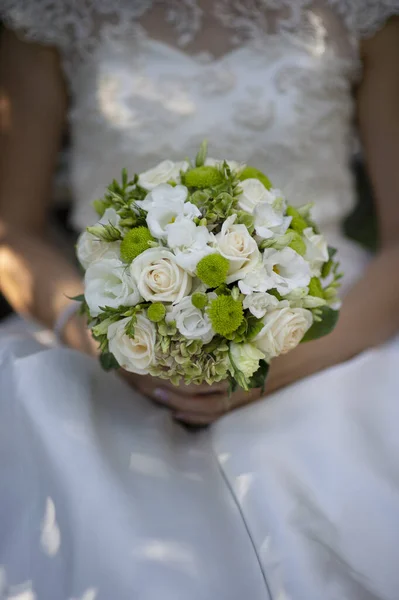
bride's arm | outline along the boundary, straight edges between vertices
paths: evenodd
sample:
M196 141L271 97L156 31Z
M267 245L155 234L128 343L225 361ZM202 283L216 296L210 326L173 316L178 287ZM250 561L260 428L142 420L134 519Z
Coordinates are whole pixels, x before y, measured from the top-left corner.
M357 114L366 160L374 191L378 214L380 246L377 254L360 280L351 290L344 300L338 325L332 334L318 341L300 345L295 351L274 361L270 375L269 392L300 378L334 364L342 362L373 346L383 343L399 331L399 68L399 18L392 19L375 37L363 43L364 74L357 96Z
M292 352L273 360L267 382L266 392L270 393L295 381L328 367L345 361L365 350L383 343L399 331L399 68L399 19L393 19L374 38L363 43L364 76L357 95L358 120L377 205L379 223L380 245L379 251L360 280L345 297L337 327L330 335L317 341L301 344ZM203 424L209 423L225 412L228 405L219 395L208 399L199 412L198 401L195 397L187 398L183 404L179 398L167 402L176 408L178 418L185 422ZM229 408L236 408L260 397L259 390L249 393L239 392L233 395Z
M60 313L70 301L66 298L82 292L81 278L75 269L55 246L46 239L47 208L50 200L52 175L63 129L66 109L66 96L56 53L50 49L22 42L11 32L5 31L1 35L0 94L0 289L16 311L52 327ZM65 333L68 343L83 350L90 351L91 345L87 333L77 319L72 319L66 328Z

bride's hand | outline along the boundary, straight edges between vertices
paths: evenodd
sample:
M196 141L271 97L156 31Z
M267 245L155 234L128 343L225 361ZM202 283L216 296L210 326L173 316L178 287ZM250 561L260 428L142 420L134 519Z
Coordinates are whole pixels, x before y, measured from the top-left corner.
M259 389L254 389L247 392L239 390L229 396L227 382L213 385L182 385L178 387L174 386L168 381L149 376L140 376L124 372L123 377L140 392L157 403L170 409L175 419L181 422L192 425L208 425L229 412L247 405L269 395L274 392L294 382L320 370L336 362L340 362L335 350L338 346L334 341L334 336L332 334L321 340L302 344L289 353L273 360L270 369L266 382L266 387L264 393Z

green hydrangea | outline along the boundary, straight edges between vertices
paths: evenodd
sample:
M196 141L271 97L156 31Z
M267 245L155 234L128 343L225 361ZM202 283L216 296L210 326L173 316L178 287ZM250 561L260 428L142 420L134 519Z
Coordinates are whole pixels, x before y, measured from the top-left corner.
M183 179L184 184L188 187L201 188L209 188L217 185L223 182L224 178L220 170L215 167L209 166L201 166L190 170L185 173Z
M198 278L206 285L211 288L215 288L225 283L230 265L228 259L216 253L210 254L201 259L197 265L197 269L196 270Z
M238 329L244 318L244 314L242 302L240 300L236 300L229 296L221 295L212 301L208 310L208 314L215 332L223 336L229 335Z
M241 173L239 176L239 180L243 181L247 179L258 179L267 189L271 189L272 185L270 181L266 175L265 175L259 170L253 167L247 166Z
M150 305L147 311L147 315L149 320L155 323L157 323L163 320L166 314L166 310L165 306L161 303L157 302Z
M149 248L149 242L155 241L148 228L143 226L140 226L128 231L121 243L120 251L122 260L128 263L130 263L140 254Z
M182 382L189 384L199 384L206 383L210 385L224 380L228 377L230 365L229 354L229 347L221 340L214 339L218 342L211 351L198 340L187 340L177 333L171 336L159 336L155 349L156 359L156 365L151 368L151 375L170 380L174 385L178 385ZM160 332L160 325L157 330Z

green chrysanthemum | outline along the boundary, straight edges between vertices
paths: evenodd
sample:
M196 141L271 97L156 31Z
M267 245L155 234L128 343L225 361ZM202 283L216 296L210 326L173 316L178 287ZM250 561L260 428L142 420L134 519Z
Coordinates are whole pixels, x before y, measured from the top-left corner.
M290 223L290 228L299 233L302 234L303 230L307 228L308 227L308 223L306 221L299 213L294 207L290 206L287 209L287 216L291 216L292 218L291 225Z
M312 277L309 284L309 295L315 297L324 298L324 294L322 286L320 280L316 277Z
M150 305L147 311L147 315L149 320L155 323L157 323L163 320L165 316L166 312L165 306L162 303L158 302Z
M229 335L238 329L244 318L243 304L239 300L235 300L230 296L220 296L213 300L209 307L208 314L215 332L223 336Z
M191 296L191 300L194 307L200 310L202 310L207 306L208 302L208 298L206 294L200 292L196 292Z
M270 181L266 175L265 175L259 170L253 167L247 166L241 173L239 176L239 180L243 181L247 179L258 179L267 189L271 189L272 185Z
M223 182L224 177L220 170L215 167L209 166L201 166L190 170L185 173L183 179L184 183L187 187L202 188L207 188L215 186Z
M154 241L148 228L143 226L140 226L129 231L125 236L121 243L120 253L121 253L122 260L128 263L132 262L137 256L149 248L149 242Z
M293 231L294 236L292 240L289 245L289 247L296 251L299 255L304 256L306 253L306 245L302 237L299 233ZM290 229L287 231L291 233Z
M204 284L211 288L215 288L225 283L229 268L229 260L217 253L213 254L209 254L200 260L197 266L197 275Z

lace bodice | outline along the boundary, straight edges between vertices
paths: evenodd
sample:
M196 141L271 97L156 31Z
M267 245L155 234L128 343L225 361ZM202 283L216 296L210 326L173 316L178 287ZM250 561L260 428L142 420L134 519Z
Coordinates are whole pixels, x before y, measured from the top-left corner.
M154 0L82 0L71 2L64 0L3 0L5 19L29 38L57 45L61 52L73 99L70 117L73 144L72 159L72 178L75 200L74 225L80 229L93 220L91 201L102 194L104 187L125 166L132 171L144 170L163 158L179 159L193 155L203 139L208 138L211 155L234 158L265 170L275 185L283 189L293 203L316 202L315 218L325 227L335 228L354 203L349 164L352 118L351 86L359 72L358 43L361 35L372 35L389 15L399 12L399 0L173 0L165 2Z

